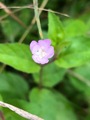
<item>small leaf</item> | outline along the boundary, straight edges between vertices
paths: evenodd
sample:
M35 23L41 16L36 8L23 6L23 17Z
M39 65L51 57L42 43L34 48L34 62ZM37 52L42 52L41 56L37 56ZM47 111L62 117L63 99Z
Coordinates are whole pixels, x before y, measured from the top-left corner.
M69 68L79 66L86 63L90 61L90 39L85 37L74 37L76 38L71 38L70 41L71 44L67 47L66 48L65 47L63 51L58 58L58 60L56 60L56 64L61 67L65 68Z
M29 46L24 44L19 44L16 43L12 44L0 44L0 62L4 63L11 66L12 67L13 67L18 70L28 73L32 73L40 71L39 70L39 65L38 65L35 63L34 62L31 57L32 56L29 49Z
M65 69L57 67L53 62L52 64L51 64L44 66L43 71L42 82L43 86L49 87L53 87L54 86L63 80L64 75L66 71ZM33 74L34 77L36 82L39 83L39 77L40 77L39 73Z
M48 26L48 35L51 40L52 40L52 44L55 46L59 44L61 40L62 41L64 38L64 31L63 26L61 22L58 17L54 14L49 12L48 15L48 23L49 21Z

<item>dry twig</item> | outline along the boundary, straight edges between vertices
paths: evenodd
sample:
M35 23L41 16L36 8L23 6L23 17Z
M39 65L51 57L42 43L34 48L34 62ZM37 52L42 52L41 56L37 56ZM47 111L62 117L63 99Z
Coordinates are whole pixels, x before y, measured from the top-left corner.
M19 41L19 43L21 43L25 40L26 36L30 33L30 31L35 23L35 16L32 20L30 25L27 29L22 36ZM40 10L39 12L39 16L42 12L44 7L45 7L48 1L49 0L44 0L41 5L40 8L42 8L41 12Z
M1 101L0 102L0 106L8 108L16 113L21 116L27 119L28 120L45 120L37 116L27 112L12 105L5 103Z
M14 14L10 9L9 11L9 7L8 9L1 1L0 3L0 7L4 9L3 10L15 20L26 29L28 27L15 15Z

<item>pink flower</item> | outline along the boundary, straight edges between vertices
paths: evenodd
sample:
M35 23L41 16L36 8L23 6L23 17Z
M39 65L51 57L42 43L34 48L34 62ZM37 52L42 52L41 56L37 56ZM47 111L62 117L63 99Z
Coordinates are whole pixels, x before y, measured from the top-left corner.
M30 44L30 49L33 55L32 54L32 59L37 63L41 64L45 64L49 62L49 59L53 57L54 55L54 48L55 47L51 46L51 40L47 39L43 40L39 40L38 42L34 41L33 40Z

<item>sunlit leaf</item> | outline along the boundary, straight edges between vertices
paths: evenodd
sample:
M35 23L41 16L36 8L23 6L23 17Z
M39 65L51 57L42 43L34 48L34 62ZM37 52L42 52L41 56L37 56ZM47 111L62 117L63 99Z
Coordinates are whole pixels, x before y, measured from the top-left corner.
M77 19L78 20L70 19L66 21L65 24L65 28L64 26L66 38L67 40L68 38L78 36L85 35L86 31L87 31L87 27L85 23L81 20Z
M19 44L15 43L13 44L0 44L0 62L4 63L16 69L27 73L31 73L38 72L39 70L39 66L33 61L31 56L32 56L29 49L29 46L24 44Z
M59 44L61 40L62 41L64 38L64 31L63 26L61 22L58 17L54 14L49 12L48 15L48 33L49 37L52 41L52 43L54 46Z

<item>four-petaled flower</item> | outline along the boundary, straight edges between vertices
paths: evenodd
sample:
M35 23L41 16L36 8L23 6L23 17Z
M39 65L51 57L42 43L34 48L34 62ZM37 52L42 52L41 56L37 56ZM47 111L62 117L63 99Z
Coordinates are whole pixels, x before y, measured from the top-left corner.
M43 40L39 40L38 42L34 41L33 40L30 44L30 49L33 55L32 56L33 60L37 63L41 64L45 64L49 62L49 59L53 57L54 55L54 48L55 47L51 46L51 40L47 39Z

